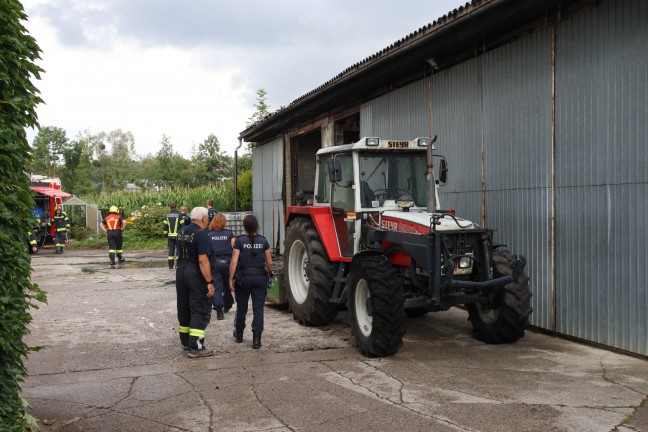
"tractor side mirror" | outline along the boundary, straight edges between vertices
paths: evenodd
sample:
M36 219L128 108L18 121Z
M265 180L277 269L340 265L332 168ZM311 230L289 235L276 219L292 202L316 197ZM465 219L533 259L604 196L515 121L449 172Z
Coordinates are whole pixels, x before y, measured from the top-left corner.
M329 176L331 183L336 183L342 180L342 173L340 161L334 157L328 161Z
M447 182L448 170L448 164L445 158L442 158L440 162L440 166L439 179L440 183L444 184Z

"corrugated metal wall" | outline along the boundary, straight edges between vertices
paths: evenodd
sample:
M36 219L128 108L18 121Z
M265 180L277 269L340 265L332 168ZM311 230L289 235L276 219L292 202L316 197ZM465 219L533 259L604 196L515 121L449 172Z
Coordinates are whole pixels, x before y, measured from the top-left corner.
M496 240L508 244L511 251L526 255L534 294L532 325L648 356L648 154L646 143L648 131L648 2L637 0L611 0L566 19L556 27L555 164L552 122L552 27L548 27L433 76L365 104L361 111L361 135L409 139L423 135L438 134L437 149L450 160L450 183L441 189L442 204L477 222L484 218L488 227L497 229ZM552 210L556 214L554 246L552 239ZM555 185L552 191L552 167L555 171ZM432 117L428 109L428 97L432 106ZM553 288L556 300L554 317Z
M490 52L477 59L482 65L482 89L483 99L482 122L483 126L486 210L485 215L485 225L497 229L494 240L506 243L511 252L525 255L528 261L527 272L531 278L534 296L532 302L534 312L531 318L531 323L543 328L552 328L552 281L551 214L552 96L552 47L551 30L544 29Z
M253 212L259 221L260 233L267 238L272 248L280 248L284 238L284 217L285 211L282 196L284 179L283 170L283 138L279 137L261 146L254 148L252 152L253 194Z
M648 152L646 143L648 135L648 3L642 0L602 1L598 7L578 15L559 25L557 33L556 165L557 251L556 283L557 331L607 345L647 355L648 325Z

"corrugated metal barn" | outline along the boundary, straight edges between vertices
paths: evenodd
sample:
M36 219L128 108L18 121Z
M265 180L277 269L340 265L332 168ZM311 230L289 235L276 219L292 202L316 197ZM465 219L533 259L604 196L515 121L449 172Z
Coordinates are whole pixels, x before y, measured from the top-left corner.
M323 147L352 142L364 136L399 139L438 135L437 148L450 162L450 181L441 190L442 205L498 231L495 240L508 244L512 251L526 255L534 297L531 324L543 329L646 356L648 352L648 138L648 3L644 0L475 0L358 63L240 134L245 141L258 143L253 152L254 209L272 246L282 249L284 208L297 188L312 194L316 150Z

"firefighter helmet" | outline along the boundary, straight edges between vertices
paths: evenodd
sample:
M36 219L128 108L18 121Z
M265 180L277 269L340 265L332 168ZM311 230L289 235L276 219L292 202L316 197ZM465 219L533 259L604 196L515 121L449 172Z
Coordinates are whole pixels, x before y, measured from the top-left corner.
M55 211L58 211L62 210L61 206L57 205L55 208Z
M118 207L116 206L111 206L109 210L110 213L118 213L119 211Z

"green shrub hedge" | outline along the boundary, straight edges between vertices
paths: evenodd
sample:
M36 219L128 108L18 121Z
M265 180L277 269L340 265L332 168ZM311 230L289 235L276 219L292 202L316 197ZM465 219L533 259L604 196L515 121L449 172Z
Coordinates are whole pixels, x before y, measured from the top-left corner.
M31 80L39 77L41 70L33 63L39 58L40 48L21 23L27 18L20 1L14 0L0 1L0 106L0 201L0 255L3 261L0 267L0 366L0 431L26 431L36 421L25 413L25 403L20 394L20 385L26 373L23 360L33 348L28 347L23 340L28 331L28 325L31 320L30 309L37 307L36 301L46 301L45 293L30 281L31 269L24 238L29 228L30 209L33 205L33 198L28 186L29 179L25 171L30 161L30 148L26 138L25 127L37 127L36 106L42 102Z

